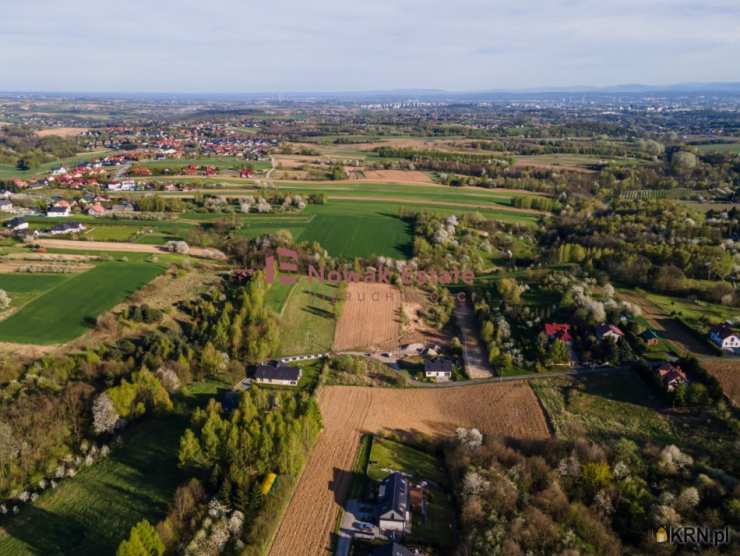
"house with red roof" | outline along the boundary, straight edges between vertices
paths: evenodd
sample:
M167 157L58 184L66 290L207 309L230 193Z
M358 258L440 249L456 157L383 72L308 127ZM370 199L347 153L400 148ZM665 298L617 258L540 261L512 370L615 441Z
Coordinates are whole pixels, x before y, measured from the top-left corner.
M616 342L618 342L624 335L623 331L614 325L608 324L600 324L595 330L597 337L602 341L607 339Z
M545 323L545 333L550 340L554 340L558 339L566 343L572 343L572 337L570 333L570 324L564 323Z

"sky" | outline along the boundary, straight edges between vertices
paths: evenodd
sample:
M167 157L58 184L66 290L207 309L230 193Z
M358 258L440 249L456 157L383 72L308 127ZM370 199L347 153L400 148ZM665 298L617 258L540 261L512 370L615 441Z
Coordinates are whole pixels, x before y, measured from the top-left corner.
M457 91L610 85L632 83L664 85L684 82L740 81L740 0L261 0L0 0L0 91L181 92L366 91L401 89L443 89Z

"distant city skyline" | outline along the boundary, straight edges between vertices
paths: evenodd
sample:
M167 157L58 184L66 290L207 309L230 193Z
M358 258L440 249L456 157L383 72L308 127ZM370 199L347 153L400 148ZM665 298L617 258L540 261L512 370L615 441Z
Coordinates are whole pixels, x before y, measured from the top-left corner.
M735 0L560 0L522 0L515 4L501 0L398 0L381 3L353 0L317 0L311 3L283 0L266 3L232 0L205 3L191 0L152 2L133 0L124 3L74 0L64 2L12 0L4 4L0 27L0 91L179 92L306 92L435 89L466 91L537 89L641 83L660 86L678 83L740 81L740 3Z

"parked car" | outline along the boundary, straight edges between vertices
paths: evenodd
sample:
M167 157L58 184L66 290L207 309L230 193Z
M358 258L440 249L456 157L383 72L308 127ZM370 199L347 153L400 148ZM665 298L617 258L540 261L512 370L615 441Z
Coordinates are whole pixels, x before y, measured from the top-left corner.
M373 530L373 526L369 524L360 522L354 522L353 525L354 528L363 531Z

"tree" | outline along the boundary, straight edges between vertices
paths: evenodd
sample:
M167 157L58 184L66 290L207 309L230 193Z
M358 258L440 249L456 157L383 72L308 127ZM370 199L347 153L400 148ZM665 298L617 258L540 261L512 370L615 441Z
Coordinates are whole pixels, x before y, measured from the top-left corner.
M567 363L569 360L569 354L567 345L561 339L557 339L550 344L547 354L547 358L550 362L554 364L561 363Z
M684 173L694 169L698 165L698 160L695 154L687 151L676 151L671 158L671 165L674 171L678 173Z
M3 310L9 307L11 303L11 299L5 290L1 289L0 290L0 310Z
M165 551L165 546L154 527L147 521L147 520L143 520L132 528L129 538L120 544L115 556L162 556Z
M120 420L120 416L116 410L111 399L106 393L101 393L96 399L93 405L93 428L96 434L110 433L114 431Z

